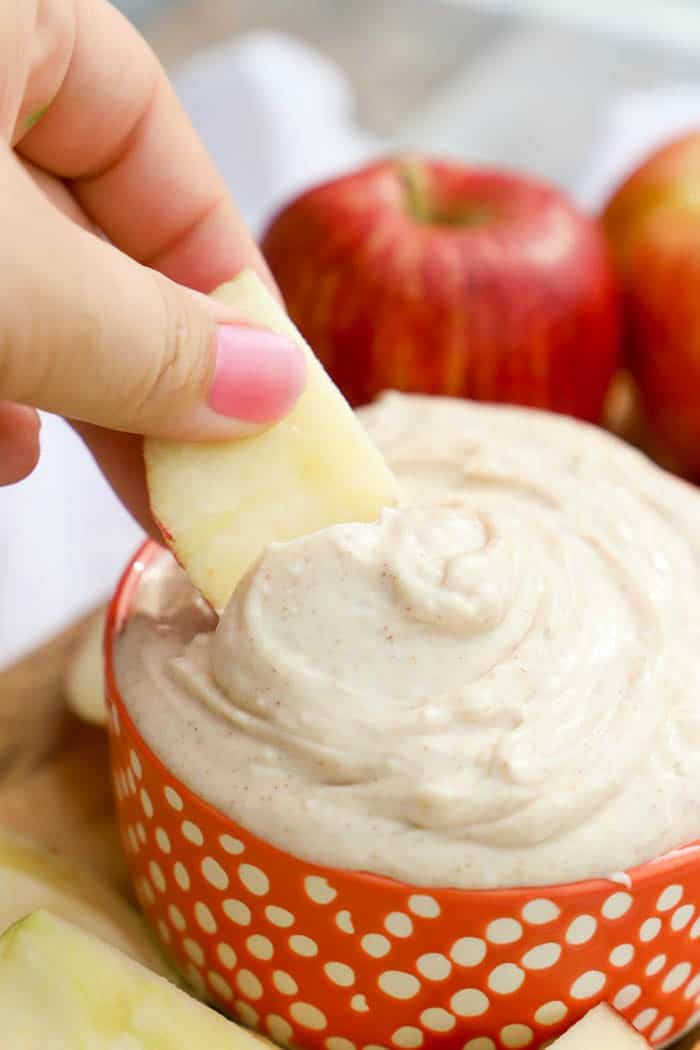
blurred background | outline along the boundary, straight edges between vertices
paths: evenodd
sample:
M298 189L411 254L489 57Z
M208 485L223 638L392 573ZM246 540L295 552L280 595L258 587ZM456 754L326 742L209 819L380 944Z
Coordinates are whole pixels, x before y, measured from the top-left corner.
M403 147L530 172L559 184L586 208L597 210L619 178L656 144L700 123L700 4L693 0L348 0L117 0L117 5L140 28L169 70L182 100L222 170L249 224L258 234L272 213L301 188L350 168L376 154ZM0 666L8 664L105 598L140 536L73 435L58 419L45 419L41 466L28 481L0 492Z

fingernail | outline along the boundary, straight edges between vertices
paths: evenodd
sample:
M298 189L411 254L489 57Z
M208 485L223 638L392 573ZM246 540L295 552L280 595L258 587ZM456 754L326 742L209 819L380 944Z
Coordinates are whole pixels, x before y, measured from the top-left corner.
M303 390L306 376L306 364L303 352L294 342L267 330L237 325L218 325L215 372L209 395L209 405L218 414L254 423L268 423L283 418L293 407Z

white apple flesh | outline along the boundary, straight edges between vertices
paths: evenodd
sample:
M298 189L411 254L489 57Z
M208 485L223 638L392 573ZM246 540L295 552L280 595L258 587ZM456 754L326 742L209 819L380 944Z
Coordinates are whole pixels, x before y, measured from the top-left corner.
M106 610L100 610L89 623L69 665L64 686L68 706L73 713L82 720L91 724L103 726L106 722L106 712L104 686L103 651L103 639L106 615Z
M252 272L246 271L214 293L257 324L295 340L307 356L306 386L290 416L258 434L224 443L197 444L147 439L144 447L147 481L152 511L171 550L196 586L216 611L224 608L238 581L270 543L290 540L333 524L376 520L383 508L396 502L396 484L384 461L348 405L283 310Z
M622 1017L606 1004L602 1003L593 1009L568 1031L551 1045L551 1050L649 1050L649 1044L644 1037L626 1022Z
M13 925L0 939L0 1042L9 1050L147 1050L259 1050L264 1041L227 1020L166 981L93 936L41 910Z
M33 910L47 909L99 936L151 969L168 976L171 972L156 947L141 917L124 899L85 870L5 831L0 830L0 932Z

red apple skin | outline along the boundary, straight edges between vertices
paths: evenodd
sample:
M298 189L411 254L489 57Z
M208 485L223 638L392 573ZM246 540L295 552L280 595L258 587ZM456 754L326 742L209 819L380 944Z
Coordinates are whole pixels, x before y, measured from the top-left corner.
M604 209L603 220L624 290L629 364L641 392L644 412L653 431L681 472L696 480L700 480L700 132L675 141L653 154L620 186Z
M562 194L545 185L520 176L431 160L390 158L306 192L275 217L263 240L263 251L285 299L290 314L347 398L355 405L366 403L386 388L539 406L598 422L605 395L621 358L619 293L604 237L597 223L580 213Z

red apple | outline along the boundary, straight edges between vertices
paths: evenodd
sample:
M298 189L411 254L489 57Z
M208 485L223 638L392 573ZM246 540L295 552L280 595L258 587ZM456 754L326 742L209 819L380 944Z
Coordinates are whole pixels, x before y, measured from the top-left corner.
M700 479L700 132L670 143L647 159L617 190L604 211L603 220L622 281L626 304L630 366L641 392L644 411L653 430L683 473Z
M262 248L285 298L290 314L347 398L354 404L365 403L387 388L541 406L598 422L607 388L620 360L619 296L605 240L596 223L581 213L557 190L522 176L431 160L390 158L313 189L296 199L273 221L264 238Z

